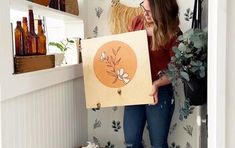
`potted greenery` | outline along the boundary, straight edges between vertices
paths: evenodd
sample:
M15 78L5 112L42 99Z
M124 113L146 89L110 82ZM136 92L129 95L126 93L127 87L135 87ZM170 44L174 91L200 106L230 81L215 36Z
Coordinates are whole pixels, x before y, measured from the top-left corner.
M173 52L174 50L175 54L172 58L170 64L169 62L168 67L167 74L172 81L175 86L178 79L182 80L184 87L185 95L186 99L190 99L189 100L190 105L201 105L205 103L206 102L207 92L207 32L201 29L196 28L198 29L191 29L186 32L178 38L179 42L178 46L177 47L173 47Z
M69 49L70 49L69 45L76 43L74 41L67 38L65 40L58 42L49 42L49 46L53 46L59 49L61 52L63 56L62 58L62 62L63 64L67 64L66 55L65 57L65 52Z
M185 98L186 107L181 109L183 110L190 111L189 105L202 105L206 103L207 97L207 40L208 36L207 35L207 31L201 29L202 25L201 26L202 16L201 18L202 10L202 4L203 0L194 0L194 9L192 13L188 8L185 14L185 20L188 21L192 18L192 24L191 28L178 38L179 43L177 47L172 47L175 54L172 58L168 66L167 74L172 81L175 87L177 80L181 79L184 85L184 89L186 100Z

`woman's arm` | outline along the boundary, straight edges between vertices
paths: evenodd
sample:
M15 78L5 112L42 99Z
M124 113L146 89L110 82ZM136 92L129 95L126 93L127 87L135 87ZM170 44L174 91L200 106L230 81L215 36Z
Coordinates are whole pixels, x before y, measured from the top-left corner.
M171 83L171 82L167 76L165 75L162 76L157 80L154 81L152 86L152 90L150 94L150 96L153 96L154 100L154 104L153 105L157 104L158 102L158 88L162 86L164 86Z
M171 82L168 77L167 75L165 75L161 76L158 80L155 80L153 84L158 87L170 84Z

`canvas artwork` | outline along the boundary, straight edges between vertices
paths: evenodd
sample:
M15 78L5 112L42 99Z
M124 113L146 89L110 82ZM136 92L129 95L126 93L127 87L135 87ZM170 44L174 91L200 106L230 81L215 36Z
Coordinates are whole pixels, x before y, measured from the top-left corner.
M82 49L83 65L84 81L85 89L86 107L89 108L103 107L120 106L130 105L145 104L149 104L153 103L153 98L149 94L152 88L152 84L149 60L148 45L146 31L137 31L133 32L125 33L97 38L82 40Z

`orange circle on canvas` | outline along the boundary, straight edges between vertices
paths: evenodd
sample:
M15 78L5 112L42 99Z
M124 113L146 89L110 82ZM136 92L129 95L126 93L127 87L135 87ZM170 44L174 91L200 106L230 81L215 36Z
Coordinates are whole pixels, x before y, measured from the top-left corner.
M112 41L107 43L106 43L99 48L94 58L93 65L95 74L99 81L106 86L114 88L119 88L124 86L128 84L133 78L136 72L137 66L137 59L135 54L133 50L130 46L123 42L119 41Z

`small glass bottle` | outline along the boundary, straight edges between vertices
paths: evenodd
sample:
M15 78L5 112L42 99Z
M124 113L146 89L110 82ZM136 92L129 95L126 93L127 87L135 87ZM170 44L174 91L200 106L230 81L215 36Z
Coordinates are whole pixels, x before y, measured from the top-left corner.
M46 50L47 52L46 45L46 35L45 37L44 32L42 26L42 20L38 20L38 35L37 33L38 37L38 54L42 55L46 55Z
M38 46L38 37L35 32L34 23L34 17L33 10L29 10L29 22L30 30L28 35L29 47L29 55L35 55L37 54Z
M23 23L22 27L23 25L24 37L24 54L26 55L30 55L29 47L30 47L29 43L30 43L28 39L29 32L28 31L28 24L27 17L23 17Z
M60 0L51 0L49 6L50 7L58 10L59 8L59 2L58 1Z
M60 0L60 10L65 12L65 0Z
M79 47L78 45L79 51L79 64L82 63L82 59L81 46L81 38L79 38Z
M17 21L17 25L15 29L15 33L14 31L15 35L15 55L18 56L24 56L24 36L23 29L21 25L21 22L19 21Z

